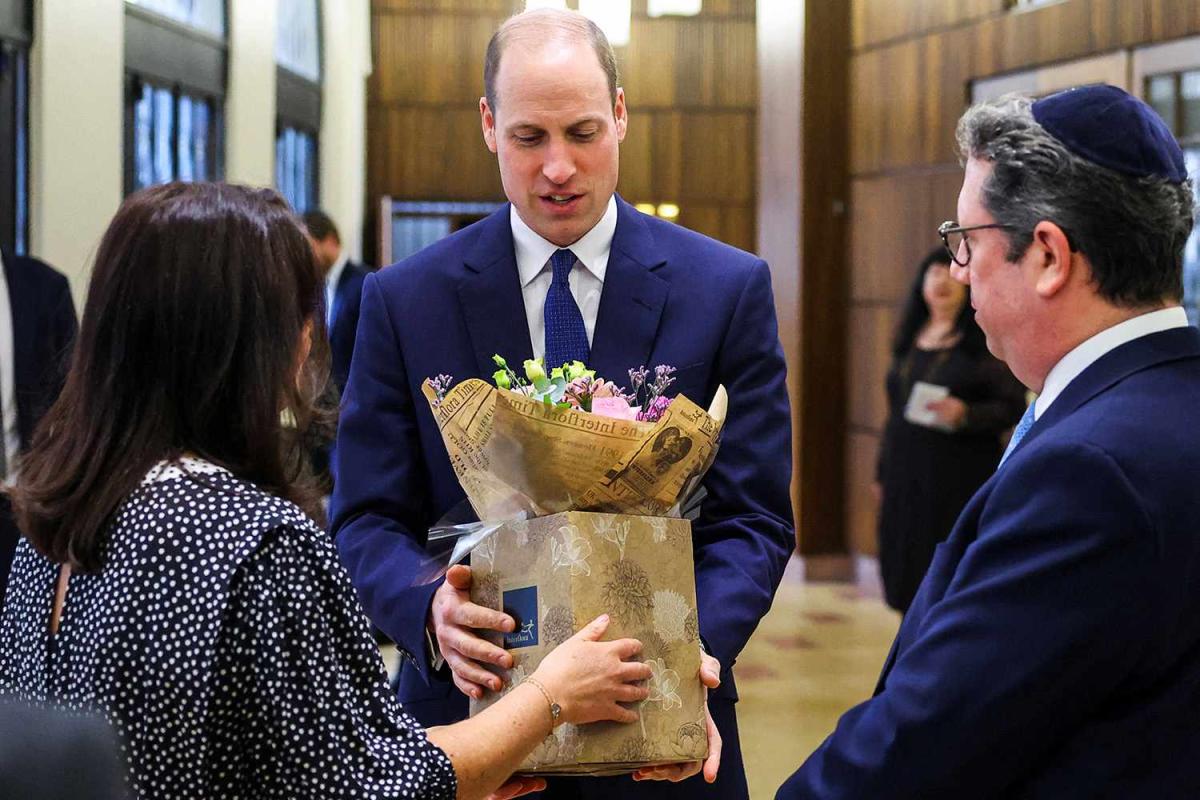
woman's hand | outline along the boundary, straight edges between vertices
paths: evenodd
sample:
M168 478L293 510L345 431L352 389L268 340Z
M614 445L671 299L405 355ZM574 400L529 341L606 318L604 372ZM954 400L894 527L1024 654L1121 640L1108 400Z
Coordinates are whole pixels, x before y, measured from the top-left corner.
M638 713L618 704L644 701L649 695L648 687L637 683L651 678L650 666L632 660L642 651L642 644L634 639L623 639L611 642L599 642L609 625L609 615L602 615L548 654L531 677L542 683L561 710L560 721L581 724L604 720L632 723L638 719Z
M951 430L957 430L962 427L966 420L967 406L965 402L953 396L948 396L942 399L928 403L926 408L936 414L940 422Z

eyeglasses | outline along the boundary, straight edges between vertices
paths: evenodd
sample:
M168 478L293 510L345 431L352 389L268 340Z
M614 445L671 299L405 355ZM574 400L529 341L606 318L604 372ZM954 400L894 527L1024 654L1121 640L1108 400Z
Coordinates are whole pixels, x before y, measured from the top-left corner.
M971 256L969 240L965 233L972 231L986 229L1013 229L1014 226L996 223L967 226L960 226L954 221L946 221L939 226L938 233L953 262L963 267L968 266ZM965 252L965 258L960 259L959 252Z

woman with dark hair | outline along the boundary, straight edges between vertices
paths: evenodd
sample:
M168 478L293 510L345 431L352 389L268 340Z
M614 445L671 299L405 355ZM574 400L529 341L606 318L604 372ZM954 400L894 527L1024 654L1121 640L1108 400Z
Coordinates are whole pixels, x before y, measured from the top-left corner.
M176 183L149 189L126 199L101 242L66 387L35 433L13 501L26 539L21 542L0 627L0 684L23 700L103 711L120 735L134 793L140 798L309 798L478 797L496 789L558 722L633 721L637 715L617 703L644 700L649 667L629 661L641 648L635 640L599 642L608 622L602 617L547 656L531 676L488 710L457 725L424 731L395 701L364 615L329 538L302 509L317 510L304 477L303 431L323 415L312 407L327 379L318 311L322 287L311 248L283 200L274 192L229 185ZM516 780L503 791L509 797L533 786Z
M891 365L887 376L888 417L879 454L876 491L880 498L878 527L881 571L887 604L902 612L907 610L931 562L934 547L946 538L964 505L996 467L1002 452L1001 434L1016 423L1024 411L1024 389L1003 364L987 351L984 335L974 320L967 287L950 277L948 252L940 247L923 259L908 296L894 340Z

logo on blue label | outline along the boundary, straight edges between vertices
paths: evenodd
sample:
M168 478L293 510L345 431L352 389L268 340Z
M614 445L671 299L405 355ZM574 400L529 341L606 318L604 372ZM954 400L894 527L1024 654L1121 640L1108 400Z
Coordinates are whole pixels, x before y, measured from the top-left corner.
M536 586L532 586L503 592L503 611L513 617L516 622L515 631L504 635L504 646L509 649L537 646L538 642L538 598Z

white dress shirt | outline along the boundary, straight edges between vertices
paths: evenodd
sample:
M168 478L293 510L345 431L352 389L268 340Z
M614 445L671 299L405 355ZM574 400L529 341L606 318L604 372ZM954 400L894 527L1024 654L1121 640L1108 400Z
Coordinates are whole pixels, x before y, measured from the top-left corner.
M333 264L326 276L325 283L325 302L326 326L327 330L332 326L332 320L333 306L337 285L348 261L348 256L343 252Z
M1121 345L1144 336L1172 329L1186 327L1189 323L1186 313L1182 307L1174 306L1140 315L1111 327L1086 340L1063 357L1048 373L1041 393L1035 401L1034 414L1035 420L1040 418L1067 386L1088 367L1107 353Z
M17 459L20 449L20 443L15 388L14 355L14 341L10 298L3 263L0 261L0 416L2 420L0 427L0 435L3 435L7 465L7 473L3 481L4 485L12 485L15 481L19 466Z
M549 259L559 247L543 238L529 227L512 207L510 211L510 223L513 237L515 254L534 358L543 358L545 353L544 304L554 276ZM592 344L607 265L617 221L616 197L610 197L605 213L593 228L577 241L567 247L577 257L578 265L570 271L568 281L570 290L582 314L589 344Z

